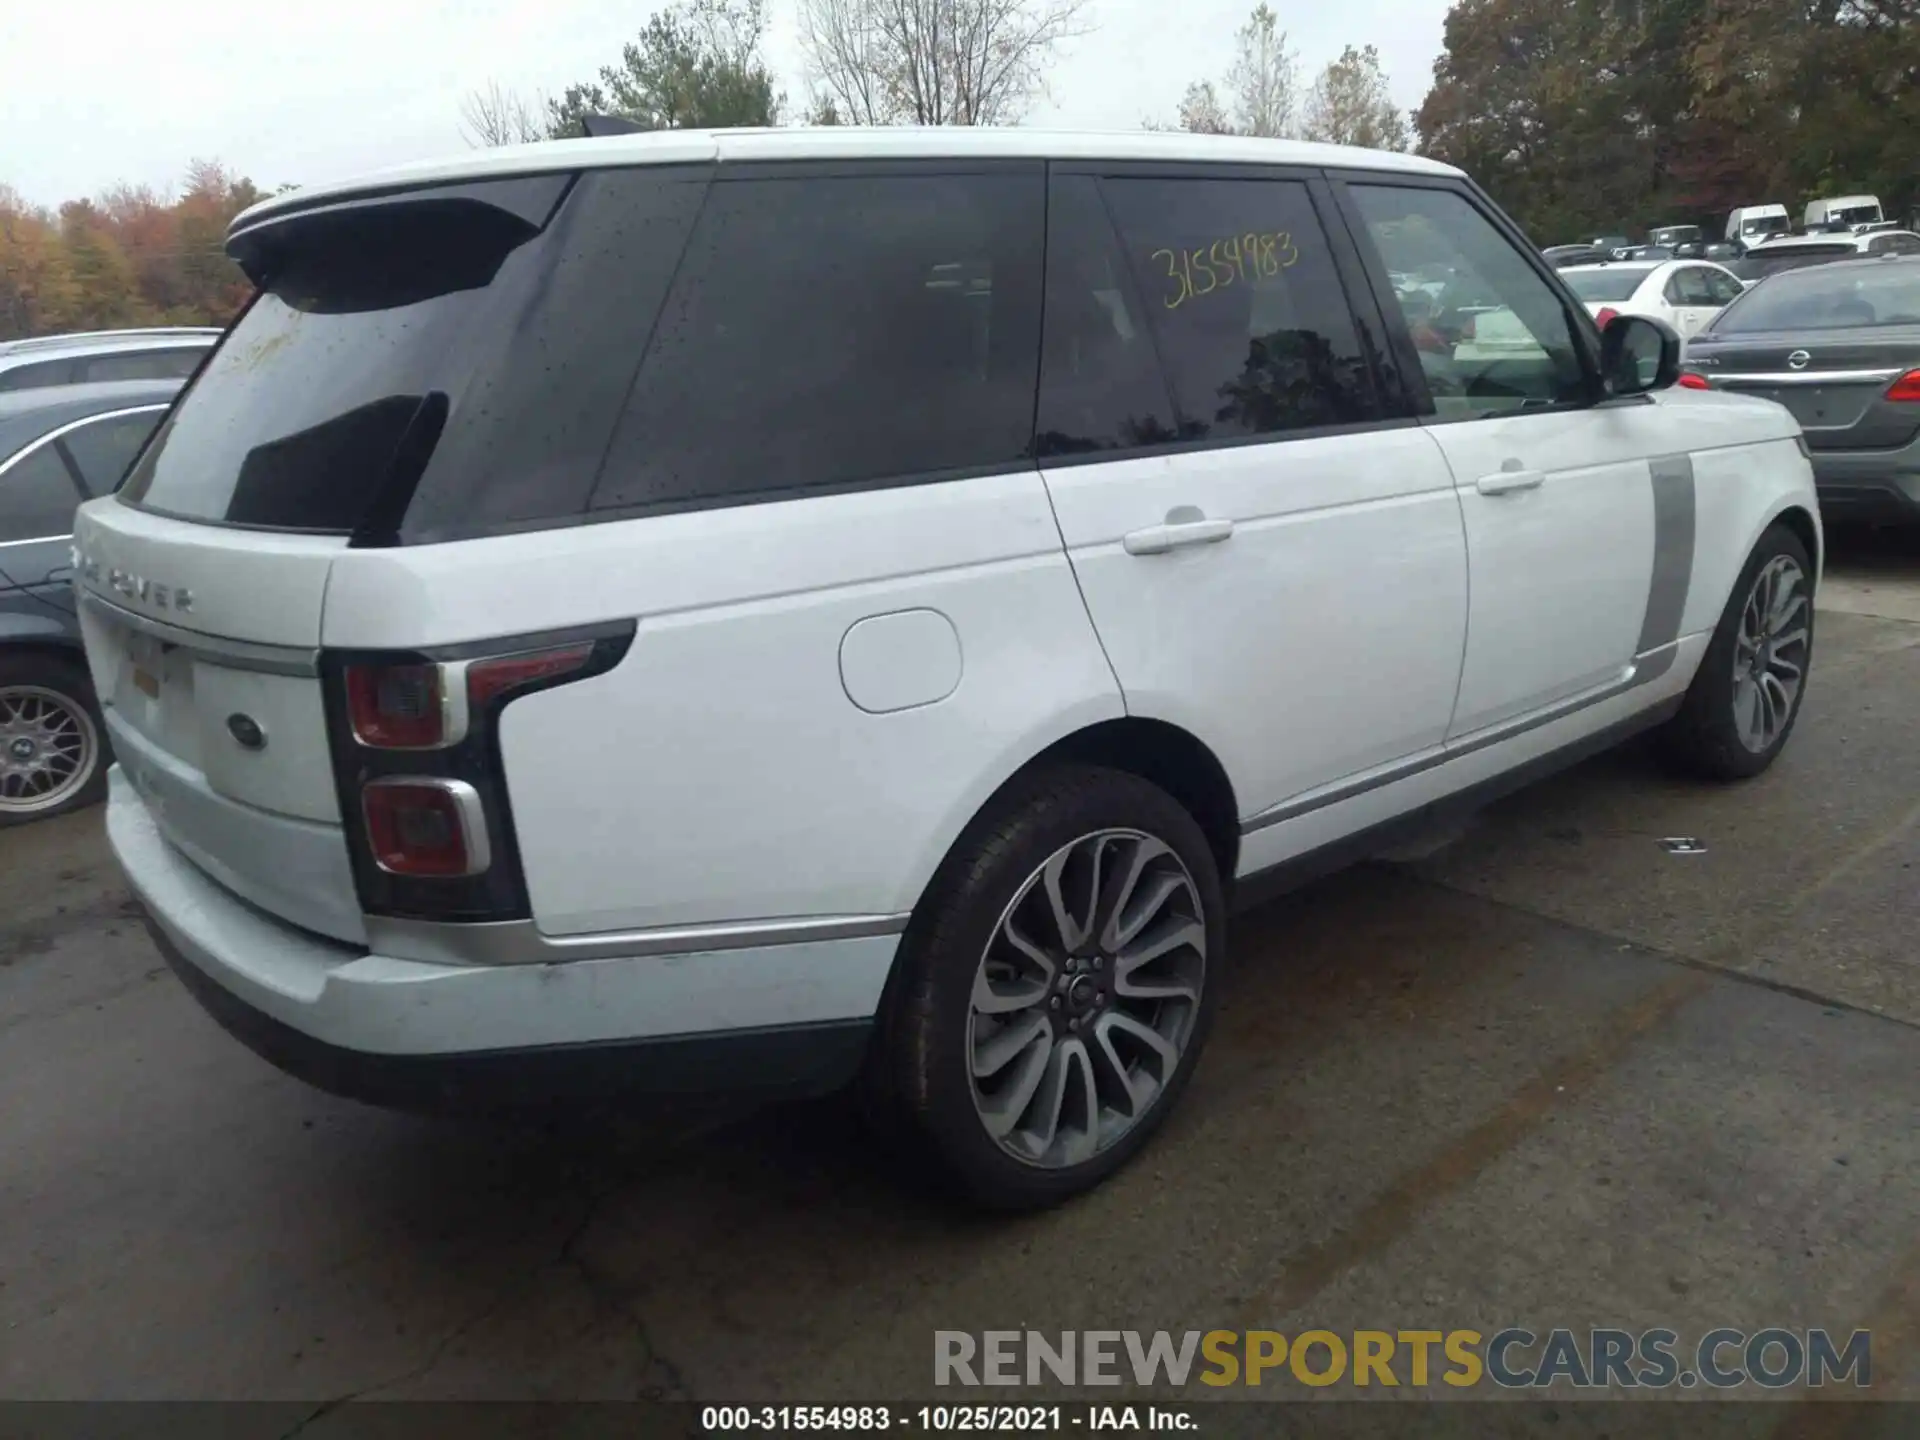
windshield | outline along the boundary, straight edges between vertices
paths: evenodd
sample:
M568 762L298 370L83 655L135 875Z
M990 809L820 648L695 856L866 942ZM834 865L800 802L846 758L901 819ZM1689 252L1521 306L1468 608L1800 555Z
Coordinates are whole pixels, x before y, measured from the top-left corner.
M1606 302L1623 301L1631 297L1653 270L1653 266L1620 266L1601 269L1563 271L1562 275L1578 299L1584 302Z
M1881 220L1881 214L1878 205L1854 205L1829 212L1829 219L1847 225L1852 225Z
M1815 269L1777 276L1728 305L1711 327L1714 334L1724 334L1920 325L1920 266L1899 263L1893 268L1853 267Z
M1651 233L1650 242L1656 245L1668 245L1698 242L1702 233L1698 226L1676 226L1657 229Z
M1790 228L1789 219L1782 215L1746 219L1742 221L1740 231L1743 236L1785 234Z

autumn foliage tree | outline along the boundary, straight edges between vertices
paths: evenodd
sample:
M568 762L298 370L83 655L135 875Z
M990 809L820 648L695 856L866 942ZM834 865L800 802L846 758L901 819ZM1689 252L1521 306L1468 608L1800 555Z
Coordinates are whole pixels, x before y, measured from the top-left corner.
M1735 206L1783 202L1795 215L1806 200L1842 193L1877 193L1892 218L1905 219L1920 197L1911 141L1920 120L1920 0L1458 0L1449 13L1433 88L1415 119L1423 151L1473 172L1543 244L1692 221L1716 231Z
M0 340L72 330L172 324L225 324L244 302L250 287L222 247L231 218L263 196L255 186L213 162L195 162L178 196L165 196L145 187L118 186L95 198L70 201L53 210L31 205L12 188L0 184Z

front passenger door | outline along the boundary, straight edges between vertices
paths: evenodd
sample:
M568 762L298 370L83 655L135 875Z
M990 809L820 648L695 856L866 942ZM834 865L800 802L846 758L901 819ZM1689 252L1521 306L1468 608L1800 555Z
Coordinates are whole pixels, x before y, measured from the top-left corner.
M1436 253L1472 286L1498 298L1496 316L1430 326L1401 338L1430 391L1428 431L1448 460L1464 514L1470 576L1469 624L1464 669L1448 742L1454 745L1591 698L1625 682L1641 652L1672 643L1680 618L1669 589L1653 590L1675 564L1691 566L1692 475L1665 484L1658 508L1651 461L1686 451L1683 423L1647 398L1604 402L1571 306L1510 232L1454 183L1353 176L1343 187L1357 229L1370 244L1376 290L1387 272Z

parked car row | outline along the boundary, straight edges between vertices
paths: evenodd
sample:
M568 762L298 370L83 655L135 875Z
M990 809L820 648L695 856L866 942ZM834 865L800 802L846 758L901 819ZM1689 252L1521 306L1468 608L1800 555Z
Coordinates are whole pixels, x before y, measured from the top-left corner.
M74 512L82 502L114 491L193 369L221 334L213 330L147 330L72 334L0 343L0 827L58 814L102 799L111 749L85 663L72 586L71 535Z

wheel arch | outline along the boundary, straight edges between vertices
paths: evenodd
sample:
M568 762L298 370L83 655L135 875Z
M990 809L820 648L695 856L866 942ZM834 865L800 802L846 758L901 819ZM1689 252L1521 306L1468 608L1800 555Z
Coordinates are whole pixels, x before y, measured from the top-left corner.
M914 901L915 914L937 888L949 861L981 820L991 814L1003 794L1037 770L1064 764L1096 765L1132 774L1166 791L1191 814L1204 832L1216 861L1223 886L1231 888L1239 853L1239 808L1227 771L1209 746L1183 727L1158 719L1123 715L1088 722L1051 741L1009 771L953 832Z
M1822 529L1815 515L1802 505L1790 503L1776 511L1754 537L1748 548L1749 554L1767 528L1775 524L1783 524L1791 530L1806 548L1813 567L1813 588L1816 595L1823 575L1824 558Z

